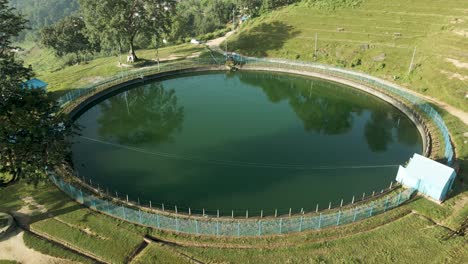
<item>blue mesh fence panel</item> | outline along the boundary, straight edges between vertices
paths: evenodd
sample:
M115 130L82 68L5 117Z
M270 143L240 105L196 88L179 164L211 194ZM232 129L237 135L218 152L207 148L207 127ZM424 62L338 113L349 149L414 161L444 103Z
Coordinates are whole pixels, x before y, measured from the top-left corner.
M409 199L414 191L410 189L406 189L396 193L393 193L383 198L369 204L361 205L336 211L328 212L328 211L317 214L296 215L289 217L283 217L256 219L241 219L198 217L193 217L186 215L181 215L153 212L149 212L122 204L117 204L113 201L100 198L95 194L88 191L81 190L57 177L51 176L52 181L63 191L75 200L92 209L134 223L155 228L183 233L201 235L238 237L247 236L260 236L293 233L309 230L316 230L350 223L374 216L399 205Z

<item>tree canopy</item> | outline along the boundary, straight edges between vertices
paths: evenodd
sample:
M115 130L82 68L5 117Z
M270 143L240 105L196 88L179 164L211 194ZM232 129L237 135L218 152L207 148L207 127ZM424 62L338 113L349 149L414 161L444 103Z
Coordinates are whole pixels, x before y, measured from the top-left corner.
M161 0L104 0L100 1L90 0L80 0L82 11L88 32L92 40L99 40L101 44L115 50L118 48L125 47L129 48L129 52L137 59L135 52L135 41L137 37L148 38L154 37L169 32L170 28L171 16L175 9L175 1Z
M99 43L91 44L86 35L85 31L86 27L83 19L79 17L70 16L52 25L43 27L41 31L41 43L45 46L53 49L57 56L62 56L66 54L72 53L77 55L81 52L90 52L98 50Z
M67 16L77 13L79 9L79 5L77 0L10 0L10 6L16 9L20 13L24 15L28 19L27 26L33 31L29 31L34 33L41 28L45 26L53 24L58 21ZM22 31L21 38L25 35L26 31Z
M47 177L47 171L64 162L64 158L69 152L68 136L72 131L63 114L59 113L60 106L43 90L29 89L32 87L25 87L24 82L33 76L32 68L24 67L21 62L15 58L15 48L11 44L11 38L15 37L25 28L26 20L21 15L17 14L15 9L8 7L7 0L0 0L0 76L0 122L0 184L6 179L11 181L10 177L3 176L8 174L14 180L21 177L36 181Z

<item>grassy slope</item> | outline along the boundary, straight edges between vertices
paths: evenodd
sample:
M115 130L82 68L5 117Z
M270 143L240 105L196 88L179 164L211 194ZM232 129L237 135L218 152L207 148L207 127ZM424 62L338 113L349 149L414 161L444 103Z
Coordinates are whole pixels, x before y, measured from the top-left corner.
M22 55L26 65L32 65L37 75L37 77L45 81L49 84L48 91L63 91L83 87L117 74L122 70L118 66L119 58L115 56L98 58L87 63L68 67L62 67L60 60L54 56L50 50L44 49L28 44L22 46L27 51ZM203 46L199 45L184 44L160 49L159 53L161 59L167 58L171 56L185 57L205 50ZM156 54L156 50L138 50L137 55L144 60L151 60L155 58ZM124 67L123 71L131 71L134 67ZM125 61L125 56L121 56L124 63Z
M163 246L155 244L151 244L143 250L131 263L138 264L150 264L154 263L163 264L170 264L174 263L187 264L191 263L191 262L177 255L174 251L169 249L167 246Z
M25 233L23 238L26 246L44 254L64 259L68 259L77 262L86 264L89 263L93 263L93 261L87 258L83 257L68 250L57 246L49 241L39 238L29 233Z
M451 228L457 228L468 215L466 199L466 185L458 181L456 188L457 195L442 205L437 205L424 199L420 199L392 212L360 224L326 231L293 236L254 240L222 239L189 237L148 230L94 213L75 204L54 187L40 185L37 189L22 183L0 190L0 211L18 210L22 205L21 197L32 196L41 204L45 205L61 222L40 214L34 217L35 226L84 250L96 253L107 259L117 262L122 261L146 233L169 239L190 243L237 245L249 245L255 247L267 247L292 243L297 246L289 246L279 249L223 249L188 247L179 250L206 262L243 263L304 263L369 262L376 261L384 263L406 262L421 263L468 263L466 238L457 237L446 241L440 239L448 234L447 230L413 214L374 230L367 231L392 218L413 210ZM468 75L468 70L457 68L442 59L448 57L467 62L467 50L462 44L464 39L453 33L456 28L466 27L468 12L460 7L463 1L448 1L442 8L435 0L420 2L397 0L391 2L380 0L367 0L359 10L340 10L335 13L297 6L282 9L262 18L252 21L243 28L240 35L234 37L236 49L243 53L259 56L283 57L293 59L312 60L314 33L319 32L319 61L334 64L341 64L361 58L362 62L356 69L390 79L395 75L401 77L397 82L442 99L466 110L466 105L460 95L466 92L466 85L456 79L449 80L441 70ZM35 65L39 76L49 82L51 90L69 89L85 85L97 79L112 75L120 71L116 66L117 58L101 58L84 65L80 65L58 70L50 54L31 49L33 53L26 61ZM453 135L461 165L465 169L460 178L468 183L468 144L464 144L462 133L468 131L468 127L462 124L453 117L443 113ZM143 260L147 263L162 263L179 258L163 247L152 245L144 250L135 261ZM111 246L112 241L101 241L110 233L120 233L111 240L130 239L119 251L95 251L96 246ZM176 52L187 55L200 49L192 46L177 46L162 51L162 58ZM416 61L419 65L410 79L405 75L414 45L418 46ZM372 58L382 53L387 54L384 62L374 62ZM145 51L139 55L149 59L154 51ZM465 22L450 24L456 17L462 18ZM392 36L395 31L401 33L403 37L396 39ZM32 247L39 250L44 246L31 243ZM370 50L360 46L366 43L370 43ZM344 28L345 32L337 32L338 27ZM52 255L53 245L47 245ZM96 233L92 234L83 231L88 229ZM262 45L251 45L253 41Z
M413 1L401 0L364 0L361 6L355 9L321 10L300 4L280 9L270 14L253 20L242 26L241 30L229 40L230 48L244 55L276 57L314 61L315 34L318 33L318 56L317 61L341 66L349 67L361 60L361 65L354 66L355 70L367 72L393 81L397 76L397 83L449 103L468 112L468 99L463 99L468 92L468 65L457 67L446 59L454 59L468 64L468 32L466 37L455 33L463 30L468 31L468 11L465 0L447 0L442 3L437 0L417 0ZM412 74L408 77L408 71L415 46L417 48L415 62L417 66ZM385 53L384 61L379 61L376 57Z

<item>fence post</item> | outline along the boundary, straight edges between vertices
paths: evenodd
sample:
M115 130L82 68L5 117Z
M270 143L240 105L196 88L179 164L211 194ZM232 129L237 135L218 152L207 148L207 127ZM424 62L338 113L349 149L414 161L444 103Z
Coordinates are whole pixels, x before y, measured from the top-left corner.
M384 213L387 209L388 203L389 198L387 195L385 202L384 209Z
M139 221L141 225L142 223L142 216L140 208L139 210Z
M373 215L372 214L374 206L374 201L373 203L372 201L371 206L369 214L369 217Z
M337 227L340 223L341 213L341 209L338 214L336 226L337 224Z
M161 226L160 222L160 218L159 214L155 215L157 216L157 226L160 230Z
M357 221L356 220L357 214L357 207L355 207L354 211L353 222Z
M176 228L176 232L179 233L179 222L177 216L175 219Z
M82 203L83 204L84 204L84 200L82 191L80 188L80 195Z
M316 213L318 213L319 208L319 204L317 202L316 209Z
M126 217L125 208L126 207L122 206L123 216L126 221Z
M216 221L216 236L219 236L219 221Z
M262 222L260 219L258 222L258 236L261 236L262 232Z
M279 235L280 234L282 234L282 230L283 218L280 218Z
M240 223L238 220L237 227L237 236L240 237Z
M302 215L300 219L299 232L302 232L303 218L304 218Z
M397 206L400 205L401 196L402 192L400 192L397 199Z
M195 222L196 234L199 235L199 229L198 222L196 219Z
M354 197L353 195L351 204L354 204L355 196Z
M316 229L321 229L322 221L322 213L320 213L318 225L318 228Z

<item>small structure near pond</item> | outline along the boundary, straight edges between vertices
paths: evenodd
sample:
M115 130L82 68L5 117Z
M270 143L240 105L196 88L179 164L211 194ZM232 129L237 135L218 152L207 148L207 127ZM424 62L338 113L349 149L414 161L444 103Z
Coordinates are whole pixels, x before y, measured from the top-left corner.
M48 85L47 83L43 81L36 78L34 78L28 81L23 83L22 86L23 88L34 89L42 89L46 90Z
M398 172L396 180L405 186L416 189L419 192L439 203L443 202L451 189L456 176L456 173L454 169L418 154L414 154L406 167L400 166Z

